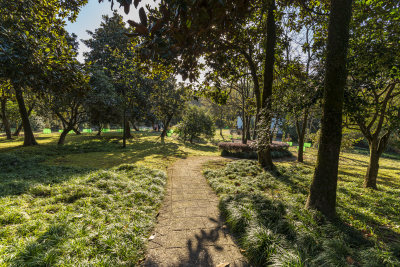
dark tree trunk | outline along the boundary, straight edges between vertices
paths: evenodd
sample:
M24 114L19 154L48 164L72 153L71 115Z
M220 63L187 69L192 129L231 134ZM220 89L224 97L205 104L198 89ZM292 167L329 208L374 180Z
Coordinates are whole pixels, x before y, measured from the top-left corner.
M161 138L161 143L164 144L165 142L165 137L167 134L167 133L169 126L170 122L172 119L173 115L170 116L166 118L168 119L163 123L164 125L163 130L160 136Z
M369 140L370 158L368 167L366 175L364 181L364 187L367 188L377 189L377 180L379 168L379 160L382 154L386 148L391 132L392 131L387 131L379 140L377 133L371 136L373 138Z
M72 129L72 127L70 127L65 129L64 129L60 136L58 141L58 145L63 145L65 142L66 137L68 134Z
M366 175L364 181L364 187L369 188L377 189L377 178L379 167L379 160L380 156L378 150L378 142L377 140L373 140L369 145L370 149L370 158L368 167Z
M250 130L251 124L251 120L250 116L247 116L246 121L246 141L251 140Z
M23 127L24 129L24 141L23 146L28 146L37 145L37 143L33 134L33 132L30 124L28 112L27 112L24 100L22 93L22 89L18 86L14 86L15 92L15 96L18 103L20 113Z
M265 54L264 82L264 85L261 102L262 102L262 108L267 110L269 112L263 112L260 114L265 114L267 123L269 126L271 123L271 119L272 97L272 90L274 75L275 50L276 42L276 23L274 13L276 8L275 4L275 0L270 0L268 5L267 24L267 30L266 34L267 36ZM258 160L261 166L265 169L272 170L274 167L272 160L271 151L269 145L267 149L263 149L258 151ZM267 130L270 132L270 129Z
M223 130L223 110L221 106L220 113L220 135L224 141Z
M349 35L349 25L351 17L351 12L352 0L332 0L330 14L328 30L327 52L324 95L323 106L323 113L321 123L321 136L317 160L317 164L306 205L307 208L318 210L328 217L335 217L336 196L339 158L342 134L342 113L344 94L344 90L347 76L346 63Z
M6 131L6 136L7 140L11 140L12 138L11 130L9 121L7 116L6 107L7 100L6 98L2 98L1 103L1 115L4 127L5 133Z
M123 127L123 143L122 148L126 148L126 142L127 136L125 135L127 135L126 131L126 127L125 127L127 119L126 118L126 108L124 108L123 115L123 125L122 123Z
M102 127L100 123L98 131L96 135L97 136L101 136L102 131Z
M258 116L258 112L257 110L257 115L256 113L254 124L253 135L252 139L255 140L256 140L257 136L257 128L258 118L259 114Z
M134 137L131 135L129 122L126 118L125 122L124 129L125 127L124 132L126 136L126 138L130 139L130 138Z
M247 123L244 115L244 111L242 114L242 134L241 138L242 144L247 144L246 131L247 126L246 123Z
M79 127L75 127L71 130L74 131L75 134L77 135L81 135L81 133L78 128Z
M306 110L304 114L304 115L301 127L300 128L300 123L296 118L296 129L298 136L298 145L299 147L297 161L299 162L303 162L303 157L304 153L303 151L305 134L307 125L308 117L308 111Z
M139 128L135 125L134 121L131 121L132 128L136 131L139 131Z
M18 137L22 129L23 128L22 123L18 125L18 126L12 135L17 137L17 135Z
M20 123L13 134L13 136L19 136L20 133L23 127L22 122L21 125ZM28 117L30 116L33 109L35 105L36 104L32 104L29 108L28 113Z

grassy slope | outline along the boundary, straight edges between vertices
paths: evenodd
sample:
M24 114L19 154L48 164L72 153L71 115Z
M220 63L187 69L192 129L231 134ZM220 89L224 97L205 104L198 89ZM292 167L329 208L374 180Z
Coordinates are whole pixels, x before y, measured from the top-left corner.
M316 150L310 149L306 151L305 165L294 162L277 162L280 175L267 173L260 170L254 161L237 161L224 166L209 165L205 173L211 185L221 197L221 209L225 215L232 230L238 235L241 245L246 251L247 256L257 265L275 264L281 266L344 266L348 265L377 266L400 266L400 161L382 158L377 191L362 189L363 176L368 160L368 156L351 153L342 153L340 163L338 193L338 221L321 223L319 215L304 209L305 202L316 158Z
M157 209L162 200L166 178L163 170L176 159L193 155L216 155L218 150L213 146L205 145L184 145L170 138L164 147L157 143L157 136L149 133L139 133L130 141L126 149L121 149L121 141L116 134L108 134L100 138L90 135L68 135L66 144L62 148L56 145L58 134L48 135L40 135L38 139L40 146L27 148L21 147L21 138L12 141L0 140L0 266L24 266L89 265L104 266L135 265L143 256L145 243L153 225ZM125 163L136 165L120 165Z

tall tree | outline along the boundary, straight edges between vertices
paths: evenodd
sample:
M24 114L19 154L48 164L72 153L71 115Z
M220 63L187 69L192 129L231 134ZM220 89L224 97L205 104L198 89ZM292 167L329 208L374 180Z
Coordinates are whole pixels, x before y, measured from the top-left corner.
M199 74L199 57L209 54L218 55L228 50L235 50L243 55L249 62L249 66L253 74L255 87L258 112L262 109L269 111L262 113L266 124L272 122L270 113L275 60L276 30L276 9L275 0L245 1L221 1L215 0L206 2L198 0L188 3L175 0L163 1L158 8L150 9L149 20L143 8L139 8L140 22L128 21L135 30L134 35L141 35L147 38L142 45L141 54L143 58L157 59L175 66L177 71L184 79L188 78L193 82ZM262 78L258 77L257 67L251 55L253 50L239 37L244 37L247 41L246 29L251 23L259 24L261 18L261 25L266 25L266 35L263 31L263 38L259 40L262 46L266 44L263 48L262 65L264 65ZM258 134L259 138L259 162L265 169L272 169L273 165L270 150L270 126ZM129 13L131 1L118 0L125 8ZM248 23L245 22L249 17L254 20ZM260 90L261 79L263 79L263 88ZM140 1L135 1L134 4L136 8Z
M102 128L107 124L113 123L118 124L121 120L121 103L122 101L120 97L117 93L110 77L106 75L103 69L92 68L91 72L90 83L91 89L85 101L85 105L87 109L88 114L90 123L99 127L98 135L100 135Z
M56 0L46 1L21 0L23 1L0 1L0 37L0 61L1 65L0 70L0 77L10 80L12 84L18 104L24 130L24 145L27 146L37 144L32 131L24 99L24 90L35 90L46 77L46 72L54 65L60 64L59 59L67 51L63 51L66 41L64 31L64 19L68 18L72 21L75 19L80 7L88 1L86 0L72 1L58 1Z
M273 167L270 144L271 136L270 128L272 117L272 92L274 77L275 55L275 51L277 35L275 14L276 10L275 0L270 0L267 4L267 12L266 39L264 71L263 75L264 77L263 84L264 82L263 90L261 96L261 109L264 116L263 126L268 128L258 129L259 132L259 136L258 160L262 167L268 169L272 169Z
M354 20L351 26L352 34L350 41L349 80L349 85L346 91L345 109L347 117L346 123L349 128L360 130L369 143L370 159L363 186L376 189L379 166L379 159L386 147L392 133L400 127L400 56L398 52L400 48L400 22L399 5L393 1L384 2L380 1L373 1L367 2L360 1L356 3Z
M342 113L344 96L344 92L347 76L347 71L346 66L349 35L349 26L352 14L352 0L331 0L331 4L329 17L327 49L325 72L325 79L323 103L323 113L321 123L321 137L318 152L317 163L309 194L306 205L307 208L315 209L320 211L329 218L335 216L336 198L338 168L342 131Z

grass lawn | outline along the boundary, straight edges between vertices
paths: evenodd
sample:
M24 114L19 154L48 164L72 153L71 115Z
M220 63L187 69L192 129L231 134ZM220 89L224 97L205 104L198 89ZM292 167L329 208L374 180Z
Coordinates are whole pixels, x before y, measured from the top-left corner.
M126 149L122 149L120 137L112 132L99 138L89 134L78 135L69 135L64 146L60 147L55 144L59 134L41 135L37 138L40 145L33 147L22 147L22 138L10 141L0 139L0 266L72 266L83 265L106 266L132 266L142 259L147 239L154 224L156 215L163 198L166 179L165 170L176 159L196 155L218 155L217 147L209 144L185 145L172 138L167 138L165 146L160 144L157 134L143 132L136 133Z
M212 187L221 198L220 208L233 232L237 235L239 243L252 263L259 267L273 264L280 266L400 266L400 161L386 158L381 159L377 191L363 189L362 184L368 161L368 156L358 153L341 153L338 189L338 220L330 222L324 221L319 214L303 209L316 162L316 150L307 148L304 165L294 162L277 162L278 173L270 173L262 171L253 160L240 160L227 163L209 163L205 168L204 173ZM291 148L294 155L296 148Z

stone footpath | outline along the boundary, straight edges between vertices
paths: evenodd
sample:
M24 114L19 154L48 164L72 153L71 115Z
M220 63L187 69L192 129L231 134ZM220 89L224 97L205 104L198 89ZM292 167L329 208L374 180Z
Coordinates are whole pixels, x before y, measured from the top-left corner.
M202 165L208 161L222 159L218 157L193 157L186 159L179 160L168 169L168 179L167 190L163 205L158 216L158 222L150 239L146 258L142 265L147 267L164 266L216 266L221 267L248 266L238 247L233 241L219 214L218 205L218 198L212 190L201 173Z

